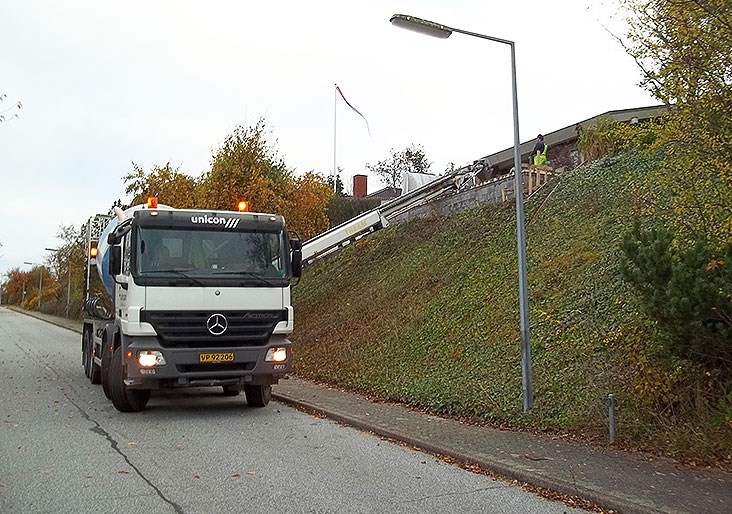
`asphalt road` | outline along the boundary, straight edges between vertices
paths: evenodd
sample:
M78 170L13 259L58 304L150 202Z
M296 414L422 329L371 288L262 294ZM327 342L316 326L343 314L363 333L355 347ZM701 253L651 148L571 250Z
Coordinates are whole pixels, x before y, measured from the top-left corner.
M100 390L85 379L80 361L80 335L0 307L0 510L3 514L148 512L153 513L330 513L353 512L403 513L456 512L497 513L548 513L583 512L533 495L518 487L469 472L422 453L325 419L320 419L275 402L262 409L247 408L244 396L226 397L216 388L154 393L146 411L134 414L118 413Z

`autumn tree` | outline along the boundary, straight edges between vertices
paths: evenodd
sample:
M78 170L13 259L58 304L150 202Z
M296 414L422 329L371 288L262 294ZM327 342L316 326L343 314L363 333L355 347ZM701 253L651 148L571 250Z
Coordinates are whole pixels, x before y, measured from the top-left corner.
M53 291L56 301L57 308L55 314L62 314L72 318L80 317L83 306L83 285L85 281L86 235L84 228L78 228L71 225L60 227L57 237L61 242L52 252L50 257L47 261L51 270L57 278L57 286Z
M403 150L397 152L393 149L390 150L390 157L373 165L367 163L366 168L377 175L383 180L387 187L399 188L401 186L402 176L403 172L422 173L429 173L430 168L432 163L426 159L425 153L422 147L413 144Z
M656 180L671 192L672 209L664 214L686 240L693 240L695 231L702 232L706 238L719 244L732 239L732 118L729 114L732 110L732 11L729 0L620 0L620 4L630 13L629 31L623 46L638 64L643 74L642 85L661 101L673 106L659 141L666 152L666 159Z
M211 170L202 177L198 190L198 205L214 209L231 209L243 198L249 201L253 209L262 212L282 212L285 206L284 200L292 184L292 174L278 155L274 145L269 139L270 134L262 118L254 126L238 126L214 153L212 160Z
M4 303L12 305L21 305L25 297L25 285L31 281L31 274L27 271L23 271L16 267L8 271L6 281L2 284L3 290L2 298Z
M162 166L153 166L150 172L146 172L143 168L133 162L133 171L122 178L126 185L125 192L132 198L131 205L136 205L145 203L148 196L157 196L161 203L178 208L189 208L195 206L197 184L195 179L184 173L180 172L179 168L173 169L169 162Z
M302 238L310 238L328 228L328 203L333 193L325 177L312 171L298 178L288 169L284 161L278 154L264 120L260 119L254 126L238 126L213 153L210 170L197 180L171 167L169 163L164 166L154 166L150 172L133 163L133 171L125 176L126 191L132 198L132 204L144 203L148 195L158 196L162 203L178 208L194 208L225 210L234 210L241 199L248 200L251 211L268 212L284 215L289 227L299 232Z
M289 228L296 230L303 240L309 239L323 232L329 228L328 205L333 194L332 187L323 176L314 172L309 172L302 176L295 178L290 191L286 198L286 207L284 213Z

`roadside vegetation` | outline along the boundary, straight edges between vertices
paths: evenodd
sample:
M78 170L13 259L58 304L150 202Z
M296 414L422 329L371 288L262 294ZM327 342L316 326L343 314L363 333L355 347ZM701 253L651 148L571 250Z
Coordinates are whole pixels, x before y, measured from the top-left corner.
M606 396L612 392L618 400L621 441L631 446L727 467L732 464L732 402L719 368L667 351L668 333L660 321L648 314L643 299L623 276L623 245L645 200L638 190L655 171L660 156L632 151L570 172L551 182L525 207L528 220L543 206L534 223L527 225L527 243L535 405L529 414L522 413L522 401L514 211L508 207L487 205L452 216L428 218L401 224L377 233L308 268L294 294L297 327L294 334L297 375L440 413L504 426L575 435L601 443L607 432Z
M732 469L732 118L732 15L728 0L619 0L629 19L629 34L619 39L643 72L643 85L670 108L665 118L642 125L622 125L606 119L581 133L578 152L590 163L553 180L526 206L529 286L535 401L535 409L522 414L514 212L508 207L486 205L454 216L417 220L382 231L312 266L295 290L297 374L435 412L508 427L577 436L583 440L604 441L607 430L606 399L610 392L618 398L621 444L699 463Z

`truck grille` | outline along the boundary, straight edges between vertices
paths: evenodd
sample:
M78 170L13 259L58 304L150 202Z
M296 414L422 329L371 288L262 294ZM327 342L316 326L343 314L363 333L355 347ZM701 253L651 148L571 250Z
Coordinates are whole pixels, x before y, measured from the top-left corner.
M161 346L168 348L237 347L256 346L265 344L271 336L277 323L288 319L286 310L276 311L223 311L215 313L198 311L182 312L141 311L141 321L148 322L153 326L159 337ZM219 335L213 335L207 327L207 323L212 314L222 314L226 319L226 330Z

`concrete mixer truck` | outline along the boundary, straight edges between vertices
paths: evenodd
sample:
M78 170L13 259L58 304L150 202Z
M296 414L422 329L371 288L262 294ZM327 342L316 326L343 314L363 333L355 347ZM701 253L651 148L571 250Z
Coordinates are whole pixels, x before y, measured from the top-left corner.
M282 216L242 211L186 210L169 208L150 199L147 204L122 211L115 207L115 216L96 216L87 223L87 241L90 249L86 273L85 310L88 315L83 324L82 361L85 373L92 383L101 383L104 393L121 413L144 410L153 390L212 386L222 388L224 395L238 395L243 389L248 406L265 407L271 398L271 386L290 371L292 366L291 344L288 338L293 329L294 320L290 297L291 281L300 277L302 266L301 241L295 236L291 237ZM94 292L92 271L95 267L102 285Z

